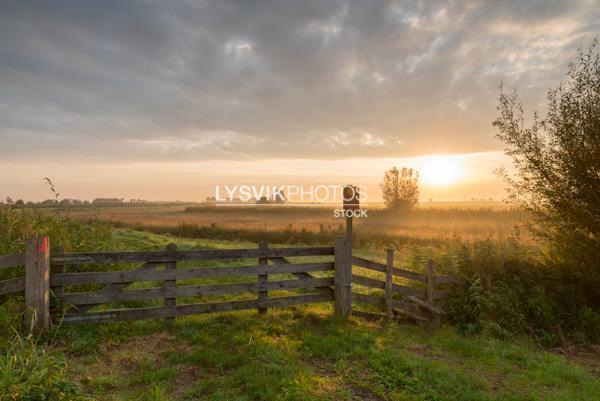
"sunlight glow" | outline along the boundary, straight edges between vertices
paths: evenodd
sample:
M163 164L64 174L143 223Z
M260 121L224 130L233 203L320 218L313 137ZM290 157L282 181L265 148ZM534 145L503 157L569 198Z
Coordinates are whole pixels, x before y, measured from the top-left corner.
M446 155L434 155L432 156L428 156L419 161L417 169L420 175L420 180L424 183L433 186L447 186L456 183L462 176L459 157Z

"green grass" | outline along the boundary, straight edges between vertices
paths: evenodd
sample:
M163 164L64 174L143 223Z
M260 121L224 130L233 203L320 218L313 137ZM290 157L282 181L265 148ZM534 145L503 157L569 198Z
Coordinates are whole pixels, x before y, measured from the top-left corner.
M517 344L479 337L465 337L446 327L433 332L406 324L384 325L355 318L345 321L332 318L332 308L326 304L269 311L267 315L258 317L254 311L178 318L174 325L153 321L86 326L67 326L59 332L57 350L67 355L71 365L70 374L82 383L84 393L98 400L319 400L597 400L600 396L600 384L597 374L557 356L524 344Z
M91 399L106 400L440 400L600 400L600 382L597 369L579 365L560 356L543 351L530 344L510 342L482 336L464 336L448 326L432 331L406 323L386 325L353 317L346 321L333 318L332 305L322 304L282 309L271 309L261 317L254 311L182 317L171 325L161 321L146 321L84 326L64 326L49 336L57 336L50 348L58 355L67 356L69 378L80 383L82 392ZM121 249L160 249L174 241L180 249L256 247L253 243L178 238L119 229L113 234Z

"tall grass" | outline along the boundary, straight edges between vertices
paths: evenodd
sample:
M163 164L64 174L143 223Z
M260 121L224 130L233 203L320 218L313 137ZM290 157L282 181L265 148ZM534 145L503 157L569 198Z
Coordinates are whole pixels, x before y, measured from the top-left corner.
M69 212L60 210L50 211L9 205L0 205L0 254L7 254L20 252L24 251L26 239L36 236L50 236L51 244L64 246L65 250L73 251L96 250L113 246L110 224L97 219L89 219L85 224L69 216Z
M32 336L23 336L15 335L7 347L0 355L0 401L22 401L69 400L83 400L77 383L67 377L67 363L61 354L51 352L45 347L39 346Z
M72 400L81 399L76 382L67 378L67 365L61 354L49 352L46 344L39 344L33 336L24 337L16 334L20 328L19 297L6 297L0 300L0 346L2 350L0 356L0 401L28 400L32 401L53 400ZM59 244L69 251L83 251L101 249L110 249L115 246L110 224L96 220L88 223L83 223L70 217L67 213L59 211L44 211L28 208L22 208L11 205L0 205L0 255L24 251L26 239L36 236L49 236L51 245ZM1 270L0 279L22 274L22 267Z

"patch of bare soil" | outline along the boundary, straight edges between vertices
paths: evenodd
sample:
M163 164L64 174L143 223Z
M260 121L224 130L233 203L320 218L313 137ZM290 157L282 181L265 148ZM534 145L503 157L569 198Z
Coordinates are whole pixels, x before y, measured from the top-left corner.
M186 366L180 368L179 374L173 386L174 390L173 396L177 399L180 399L184 394L186 390L195 384L197 380L201 375L199 371L196 367L192 366Z
M600 376L600 346L597 345L587 350L583 350L568 348L563 348L556 350L550 350L554 353L562 356L569 361L581 366L595 374Z
M186 344L179 341L173 336L166 333L157 333L146 336L133 338L123 342L118 342L106 341L100 347L100 357L105 367L112 371L119 370L123 370L128 371L134 369L143 361L148 361L155 364L158 368L163 365L163 358L162 354L169 351L180 352L185 352L188 348Z

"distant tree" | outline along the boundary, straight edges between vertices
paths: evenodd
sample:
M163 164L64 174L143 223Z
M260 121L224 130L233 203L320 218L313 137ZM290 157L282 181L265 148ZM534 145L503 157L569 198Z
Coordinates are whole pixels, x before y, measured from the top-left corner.
M384 201L388 209L407 209L411 208L417 203L419 194L418 187L418 172L410 168L402 167L400 170L394 167L385 172L383 181L380 185Z
M562 262L576 278L582 278L593 296L596 304L600 305L600 53L598 36L586 52L580 50L578 60L570 65L567 77L557 88L550 90L547 96L547 111L544 117L534 114L530 124L525 124L523 108L515 93L507 94L501 90L498 105L499 117L492 123L500 131L496 136L506 144L505 154L511 156L517 174L512 175L504 171L500 172L510 186L510 198L535 215L537 223L533 230L550 243L556 259Z
M17 199L19 200L15 201L15 205L18 206L22 206L26 203L22 200L24 199Z

